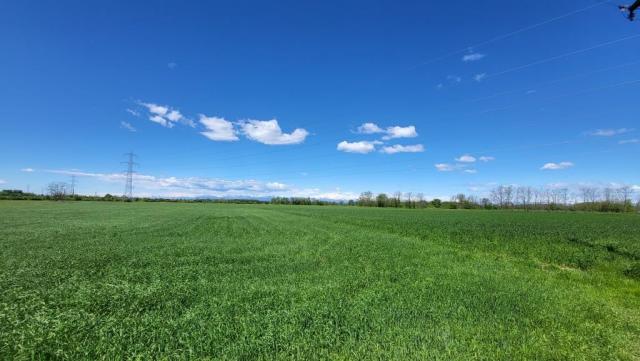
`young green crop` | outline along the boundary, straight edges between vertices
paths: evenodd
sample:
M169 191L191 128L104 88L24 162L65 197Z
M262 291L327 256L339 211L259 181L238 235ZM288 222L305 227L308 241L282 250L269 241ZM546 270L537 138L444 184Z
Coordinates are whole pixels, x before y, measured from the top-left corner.
M640 259L640 216L633 214L607 214L546 212L381 209L333 207L209 204L52 202L0 201L0 359L269 359L564 360L632 360L640 358L640 284L637 275Z

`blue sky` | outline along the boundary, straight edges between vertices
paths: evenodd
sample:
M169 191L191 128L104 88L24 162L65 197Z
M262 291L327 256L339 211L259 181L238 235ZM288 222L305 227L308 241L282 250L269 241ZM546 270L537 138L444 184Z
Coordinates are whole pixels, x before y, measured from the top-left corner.
M78 175L78 192L88 194L123 193L123 153L134 150L140 163L134 185L136 195L165 196L253 196L294 195L346 199L366 190L377 192L412 191L431 197L446 197L458 192L482 194L495 184L557 185L608 184L640 185L640 107L640 24L626 21L612 2L565 0L550 2L460 1L339 1L311 2L111 1L4 1L0 7L0 187L39 191L51 181L68 181L71 174Z

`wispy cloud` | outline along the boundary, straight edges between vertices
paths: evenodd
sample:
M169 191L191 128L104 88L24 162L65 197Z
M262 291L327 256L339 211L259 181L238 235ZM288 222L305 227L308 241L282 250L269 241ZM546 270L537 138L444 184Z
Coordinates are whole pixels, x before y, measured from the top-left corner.
M465 154L455 159L457 162L468 163L472 163L476 162L477 159L473 156L468 154Z
M319 199L325 199L337 201L357 198L357 194L343 191L338 188L334 190L325 191L315 188L298 188L292 185L275 181L243 180L234 180L200 177L161 177L145 174L135 174L133 180L137 190L137 196L176 197L176 198L197 197L267 197L276 196L309 197ZM118 184L124 182L126 177L123 173L97 173L72 170L46 170L50 173L92 178L104 182Z
M2 179L0 179L0 186L1 184L5 184L8 182L6 180Z
M237 133L232 122L228 121L223 118L215 117L207 117L206 115L200 114L199 117L199 122L204 126L206 130L200 133L211 140L216 141L235 141L239 140Z
M495 158L491 156L483 156L477 157L471 154L464 154L454 159L456 163L439 163L434 165L438 171L445 172L460 171L464 173L470 174L474 174L478 172L478 170L474 168L470 168L478 161L483 162L489 162L495 160Z
M485 54L477 53L468 53L470 54L466 54L462 57L462 61L465 62L469 62L478 61L482 59L486 56Z
M120 126L121 124L121 128L125 129L131 132L136 132L136 128L134 127L129 123L125 121L121 121Z
M194 177L158 177L151 175L139 174L135 174L132 179L138 186L148 189L160 189L164 188L175 189L181 189L202 190L218 192L239 191L244 191L266 193L290 189L288 185L277 182L263 182L255 180L228 180L212 178ZM95 178L102 181L109 182L121 182L125 180L126 175L122 173L97 173L68 170L47 170L47 172L56 174L73 175L80 177L84 177Z
M609 137L628 133L632 132L636 129L626 128L619 128L617 129L598 129L594 131L588 132L589 135L594 136Z
M438 163L434 165L437 170L441 172L449 172L454 171L460 169L460 167L459 166L455 164L443 163Z
M176 68L178 65L177 63L173 62L169 62L167 65L168 68L172 70Z
M140 117L141 115L139 111L132 109L128 108L127 107L126 112L136 117Z
M485 73L479 73L481 74L477 74L473 77L476 82L480 82L486 78L487 76L487 74Z
M146 108L149 112L148 119L165 127L170 128L174 127L178 123L179 123L193 127L195 127L195 124L192 120L185 117L177 110L165 105L160 105L153 103L149 103L139 102L138 104Z
M622 140L618 141L618 144L635 144L640 143L640 139L633 138L635 139L630 139Z
M573 167L575 165L571 162L565 161L557 163L551 162L550 162L543 165L540 169L543 170L561 170Z
M290 133L283 133L276 119L266 121L254 120L249 120L241 121L238 123L244 135L250 139L264 144L273 145L281 145L298 144L304 142L309 133L306 129L299 128Z
M26 172L28 173L35 172L35 169L31 168L23 168L22 167L21 172Z
M337 150L340 151L350 153L366 154L375 151L375 146L377 142L362 141L354 142L343 141L337 144Z
M452 83L458 83L462 82L462 78L460 76L456 75L448 75L447 78L448 81Z
M471 164L469 163L457 163L453 164L449 163L438 163L434 165L437 171L442 172L450 172L459 171L468 174L476 174L477 170L473 168L469 168Z
M387 146L383 147L381 150L382 153L390 154L403 153L415 153L424 152L424 147L422 144L408 145L403 145L395 144L397 145Z

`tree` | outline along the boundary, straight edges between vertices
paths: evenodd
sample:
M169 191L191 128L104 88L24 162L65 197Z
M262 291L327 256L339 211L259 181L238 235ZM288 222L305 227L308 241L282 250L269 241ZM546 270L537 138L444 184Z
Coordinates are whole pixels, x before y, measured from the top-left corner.
M422 193L417 193L416 196L416 201L418 208L423 208L424 206L424 194Z
M362 192L358 200L358 204L362 206L369 206L373 205L373 193L369 191L365 191L367 192Z
M381 193L377 195L376 200L377 207L387 207L389 202L389 200L388 196L384 193Z
M68 187L66 183L62 182L53 182L49 184L47 188L48 192L52 199L57 200L64 200L66 196L68 193Z
M632 198L633 193L633 189L630 186L626 185L621 187L618 190L618 192L622 201L626 204L626 203L630 203Z
M516 197L521 205L526 210L530 208L532 200L534 196L534 191L531 187L527 186L525 187L518 187L516 193Z
M412 192L409 192L405 193L405 195L406 200L405 201L405 207L408 208L414 208L414 206L412 198Z
M508 207L512 204L513 196L513 186L508 186L501 185L491 190L490 197L495 204L501 207Z
M397 208L400 207L401 204L402 192L398 191L394 193L392 199L393 206Z
M595 203L597 200L598 195L598 191L597 188L593 187L589 187L585 186L586 187L581 187L579 190L581 198L583 203Z
M440 208L442 204L442 201L440 199L436 198L431 201L431 205L436 208Z

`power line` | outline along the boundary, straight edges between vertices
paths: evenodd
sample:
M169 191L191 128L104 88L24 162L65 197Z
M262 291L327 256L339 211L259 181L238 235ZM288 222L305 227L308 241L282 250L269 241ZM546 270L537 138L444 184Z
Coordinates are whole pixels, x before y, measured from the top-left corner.
M587 89L576 92L549 97L542 100L551 101L568 97L581 95L599 91L604 90L631 85L634 85L640 83L640 79L633 79L635 80L630 80L613 84ZM509 109L516 107L525 102L520 102L518 103L513 103L507 106L497 108L487 109L480 112L477 114L482 114Z
M621 42L632 39L640 37L640 34L632 35L598 44L585 48L573 51L559 55L543 59L530 63L508 69L491 74L487 74L485 78L490 78L506 74L527 68L560 59L579 54Z
M584 77L595 74L609 71L640 64L640 60L631 62L627 62L620 64L597 69L586 72L577 73L572 75L532 84L528 87L515 90L502 91L494 94L473 99L466 100L462 100L459 102L476 102L490 99L505 95L521 93L531 90L534 88L545 87L559 83L568 80Z
M445 59L451 56L463 53L471 49L481 47L510 37L542 26L554 22L591 9L603 4L610 2L610 0L605 0L564 14L547 20L512 31L495 37L488 40L477 43L455 51L450 52L422 63L414 67L414 68L431 64Z
M134 166L139 165L133 161L136 156L133 152L123 154L129 158L126 162L121 162L127 165L127 169L125 171L126 180L125 181L125 185L124 198L131 200L133 193L133 182Z

